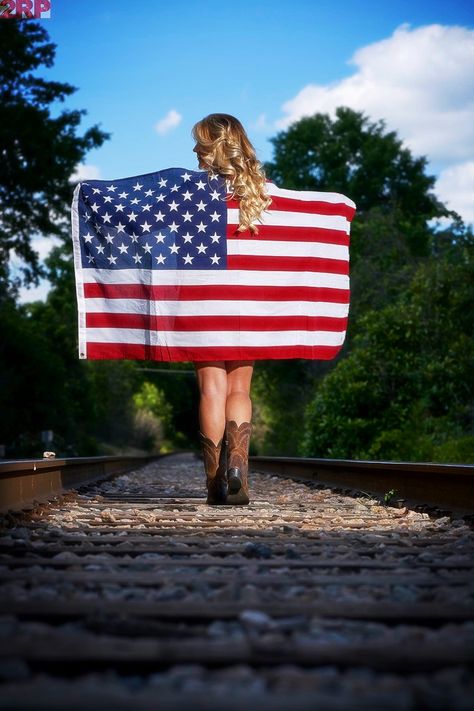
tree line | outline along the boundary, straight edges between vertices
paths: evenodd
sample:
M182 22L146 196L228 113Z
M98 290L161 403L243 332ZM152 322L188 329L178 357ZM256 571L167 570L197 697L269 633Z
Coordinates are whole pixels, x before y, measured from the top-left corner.
M346 340L338 356L330 362L299 359L256 361L252 389L254 433L251 444L253 453L329 457L474 462L474 340L474 239L471 227L435 197L435 178L427 174L427 158L413 156L396 134L359 112L340 106L333 117L320 113L303 118L272 138L273 159L264 165L267 176L285 188L342 192L356 202L357 211L351 230L350 261L351 300ZM71 176L90 150L99 147L112 136L96 125L79 135L82 111L64 110L53 119L51 107L77 90L70 85L35 77L36 68L54 64L55 48L41 24L25 20L0 23L2 54L0 61L0 198L2 206L0 221L0 392L0 441L9 457L39 456L45 448L70 456L196 447L198 392L192 364L137 361L90 361L78 359L76 302L69 214L73 188ZM19 289L24 285L37 285L45 276L52 284L45 302L19 303ZM60 241L42 265L34 248L33 236L56 236ZM20 274L11 268L13 254L23 259ZM52 429L54 438L46 448L41 432Z

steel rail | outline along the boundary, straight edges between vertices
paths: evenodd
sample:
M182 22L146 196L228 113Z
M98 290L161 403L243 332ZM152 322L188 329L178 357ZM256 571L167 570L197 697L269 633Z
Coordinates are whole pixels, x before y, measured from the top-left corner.
M249 467L257 471L294 479L309 479L329 486L342 488L384 497L386 502L392 504L422 504L444 508L457 513L474 514L474 465L424 462L381 461L258 456L250 456Z

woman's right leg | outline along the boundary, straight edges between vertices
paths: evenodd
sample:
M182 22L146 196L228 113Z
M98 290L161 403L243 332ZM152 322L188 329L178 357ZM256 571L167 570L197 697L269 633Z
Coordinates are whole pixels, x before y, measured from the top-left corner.
M251 378L253 373L254 361L234 361L226 362L227 376L226 427L226 434L228 450L228 457L227 480L228 485L227 504L244 505L249 503L248 470L248 458L249 446L252 429L251 421L252 413L252 405L250 395Z

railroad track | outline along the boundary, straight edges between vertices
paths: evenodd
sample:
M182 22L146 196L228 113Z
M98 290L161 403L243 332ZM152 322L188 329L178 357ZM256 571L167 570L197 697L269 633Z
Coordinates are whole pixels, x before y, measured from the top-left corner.
M3 516L0 549L0 708L229 709L255 708L265 709L474 709L474 534L469 519L408 508L400 500L392 507L366 492L350 496L345 489L329 487L319 479L295 480L288 460L282 475L250 471L250 506L206 506L202 462L192 454L180 453L55 496L55 501ZM301 478L302 470L294 463L295 474ZM265 467L253 457L253 467Z

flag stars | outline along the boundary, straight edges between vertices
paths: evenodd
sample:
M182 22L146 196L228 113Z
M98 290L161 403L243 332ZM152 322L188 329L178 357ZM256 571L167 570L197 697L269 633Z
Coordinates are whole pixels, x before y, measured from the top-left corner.
M190 180L192 176L186 172L180 177L186 182Z
M141 202L141 200L135 197L136 198L133 198L130 202L130 204L134 205L132 204L138 205L139 202Z
M114 199L110 196L104 196L104 203L111 203L113 200Z
M91 205L91 209L95 212L98 212L100 206L96 203L95 203Z
M119 250L121 254L126 253L128 253L128 246L122 243L119 247Z
M111 244L113 243L114 236L113 235L109 233L108 235L105 235L105 238L108 243Z
M170 208L171 211L177 211L177 210L179 203L172 201L172 202L168 204Z
M205 253L208 247L208 246L203 244L203 242L201 242L201 243L197 248L199 254Z
M90 243L92 241L93 237L94 236L89 233L91 232L88 232L83 238L86 243Z
M189 234L189 232L187 232L183 237L184 243L192 243L193 235Z
M137 215L137 214L132 211L133 212L129 213L128 218L130 221L136 221Z
M157 222L162 221L164 221L165 214L163 212L159 211L159 212L155 214L155 217Z
M197 225L198 232L205 232L207 228L207 225L203 225L205 224L201 221L201 223Z
M134 191L138 191L142 189L143 185L139 184L138 180L137 182L133 187Z
M215 190L211 193L211 199L214 200L219 200L221 196L219 192Z
M184 264L192 264L194 257L192 256L188 253L188 254L184 256Z
M220 218L220 215L216 211L210 215L213 222L217 221L218 222Z
M152 225L146 222L141 226L144 234L144 232L149 232L151 228Z
M183 195L184 200L191 200L191 197L194 195L188 190L181 194Z
M211 258L211 263L214 264L218 264L221 257L216 254L218 253L215 253Z
M108 186L107 189L109 192L115 192L117 189L117 187L113 185L110 186Z
M139 239L139 235L138 235L134 232L130 235L132 243L137 243L138 239Z
M143 248L144 252L149 253L151 253L152 249L152 245L150 245L147 243L146 242L143 246Z
M117 232L120 233L122 232L125 233L125 225L121 225L123 224L120 222L119 222L116 227L117 228Z
M93 188L93 194L100 194L103 192L98 188Z
M207 205L201 200L200 202L196 204L196 206L198 209L198 211L205 211L205 209Z
M91 255L87 255L87 260L88 258L89 263L94 263L94 261L95 261L93 256Z
M167 183L167 179L161 178L159 182L159 187L161 188L165 187Z
M155 191L150 189L148 190L144 193L146 197L151 197Z
M175 243L169 247L171 251L171 254L177 254L179 250L179 245L176 245Z
M141 206L142 211L146 211L149 212L152 206L153 205L148 204Z
M133 255L133 257L136 264L141 263L142 259L142 256L138 254Z
M176 183L174 186L170 188L170 192L178 192L179 188L179 187Z
M116 205L115 208L117 212L123 212L124 210L124 205L120 203Z
M161 194L156 196L157 203L158 202L163 202L165 198L165 196L162 192Z
M165 261L166 257L160 253L160 255L156 256L157 263L159 264L163 264Z
M206 185L203 181L199 181L196 183L196 187L199 189L205 189Z
M158 243L163 243L165 240L165 235L163 235L160 231L155 237L158 245Z
M111 215L110 215L107 213L106 212L103 216L104 223L105 222L110 223L111 219Z
M118 195L118 197L121 199L125 199L127 198L129 193L125 192L123 192Z
M193 216L188 210L186 213L183 213L183 218L185 222L190 222Z
M178 227L180 226L176 223L174 222L169 225L170 232L178 232Z
M110 264L115 264L117 260L117 257L112 255L109 255L107 258Z
M211 234L211 239L213 243L218 243L220 239L220 236L215 232L212 236Z
M104 245L99 244L97 247L97 253L100 254L104 254L105 247L104 246Z

